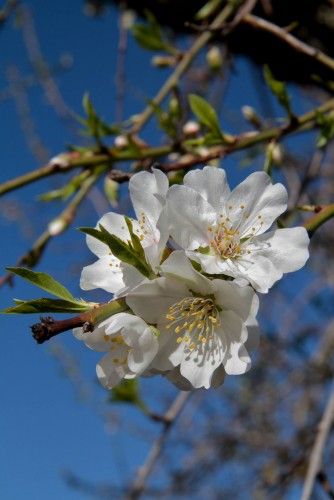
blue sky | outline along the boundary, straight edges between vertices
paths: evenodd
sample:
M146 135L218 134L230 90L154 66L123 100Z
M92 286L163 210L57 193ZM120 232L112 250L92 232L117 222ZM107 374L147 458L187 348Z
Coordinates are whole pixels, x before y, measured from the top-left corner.
M128 421L139 428L144 425L153 436L157 429L156 425L147 422L136 410L126 407L117 411L103 404L107 394L95 382L95 364L99 356L75 341L69 333L47 345L37 346L31 338L28 326L38 319L26 316L1 317L0 391L1 399L0 428L0 497L6 500L71 499L82 498L82 494L68 488L62 478L62 471L69 470L90 481L109 482L120 485L141 462L149 444L139 437L134 439L127 429ZM108 121L114 118L115 86L114 82L117 40L117 18L114 10L97 19L87 18L82 11L82 0L49 2L35 0L27 3L32 12L45 59L54 66L63 54L71 54L74 66L57 78L64 99L76 113L80 113L83 94L88 90L97 109ZM12 193L0 200L0 226L2 233L0 251L1 267L12 265L25 252L53 215L62 209L58 202L47 206L36 200L36 196L61 183L61 178L51 178ZM85 245L83 236L74 228L52 242L37 269L53 274L76 294L81 295L78 285L81 267L93 260ZM31 170L38 164L27 145L22 132L13 99L5 99L0 104L1 133L0 137L1 181ZM138 47L130 39L127 60L127 97L125 105L125 117L139 112L145 104L144 98L157 90L168 72L152 70L148 54ZM33 86L27 91L35 126L51 156L63 150L66 145L78 139L59 119L46 101L39 86ZM0 70L0 93L7 88L6 69L14 63L24 76L32 73L22 41L21 33L11 18L0 32L1 57ZM229 89L228 100L230 108L247 104L258 105L257 98L247 76L249 70L246 61L239 60ZM71 383L52 353L52 349L64 350L79 364L80 372L94 397L84 400L78 396L78 384ZM19 298L37 297L39 291L16 279L14 290L3 288L0 292L1 309L10 304L12 295ZM89 199L76 218L75 226L94 225L99 215ZM143 386L150 389L150 399L154 407L162 383L167 402L176 392L165 381L146 381ZM235 168L236 156L224 162L233 185L245 175L245 170ZM106 409L121 420L122 434L114 431L111 425L107 426L100 413ZM160 139L152 123L144 134L154 143ZM301 98L298 103L299 111L307 109L306 103ZM233 130L233 125L226 116L226 122ZM18 213L18 220L11 219Z

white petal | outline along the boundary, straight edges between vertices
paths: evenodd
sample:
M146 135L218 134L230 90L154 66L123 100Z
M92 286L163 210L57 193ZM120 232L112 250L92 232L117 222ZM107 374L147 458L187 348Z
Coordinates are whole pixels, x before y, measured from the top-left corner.
M223 362L226 373L233 375L245 373L249 367L250 361L246 350L242 346L247 339L248 332L244 322L232 311L223 311L221 314L221 321L220 334L225 350L225 354Z
M254 259L254 263L248 268L244 270L243 275L240 271L239 277L246 278L256 291L263 293L268 293L269 288L277 281L282 278L283 274L280 269L275 266L269 259L263 256L258 254Z
M161 372L169 371L174 368L176 364L179 364L180 360L176 363L174 363L170 360L170 356L181 346L176 343L175 333L172 331L168 331L164 330L164 326L158 323L158 328L160 332L158 339L159 347L158 352L153 361L151 366L155 369Z
M123 285L123 289L118 290L118 296L122 296L132 290L140 284L147 280L145 276L140 273L135 267L125 263L121 263L120 269L122 273Z
M216 167L206 166L201 170L197 169L187 173L184 178L184 184L196 191L219 213L223 212L228 197L230 193L230 190L226 178L225 170Z
M164 205L169 183L166 175L162 172L154 168L153 173L145 172L141 172L133 175L129 183L130 194L136 215L139 220L143 213L149 218L150 222L155 225L160 215L163 205Z
M147 322L151 324L157 324L160 319L165 315L169 306L178 301L189 294L187 287L182 283L175 280L164 278L160 278L141 284L134 290L127 295L126 300L127 303L134 313L141 317Z
M235 343L230 346L229 356L224 363L224 367L227 374L232 375L238 375L246 373L250 369L251 365L251 360L244 345L239 344Z
M79 340L84 342L86 346L93 350L103 352L109 350L109 345L108 340L105 336L106 334L105 327L97 327L91 332L83 332L83 328L77 328L73 329L73 335Z
M108 353L99 362L96 367L96 372L100 382L106 389L111 389L119 383L126 375L130 374L128 369L122 365L115 365L112 361L113 356Z
M280 183L272 184L269 176L264 172L255 172L249 176L232 191L226 203L227 207L232 207L229 211L229 217L233 222L237 222L241 235L245 235L250 232L251 227L255 227L255 234L261 234L272 225L275 219L286 210L287 202L287 192L284 186Z
M184 355L180 365L180 371L181 375L188 379L194 388L198 388L202 387L209 388L211 384L211 380L214 372L222 363L224 353L221 341L218 337L215 341L215 347L213 347L211 342L201 346L187 354Z
M209 245L208 228L217 220L217 215L213 207L198 193L189 187L183 186L177 186L173 185L169 190L167 198L167 202L170 228L170 233L175 242L184 249L194 250L199 247L205 247Z
M124 240L129 239L129 233L125 221L124 216L113 212L108 212L97 222L96 229L101 225L109 232L115 235ZM103 243L89 235L87 235L86 239L87 245L89 248L96 256L101 257L110 254L110 251L107 245Z
M267 258L283 273L295 271L303 267L308 259L309 255L308 247L309 243L309 238L306 229L302 227L279 229L262 235L255 240L267 244L260 252L260 254Z
M223 310L228 310L232 311L242 319L246 321L252 312L252 317L255 317L258 307L258 299L254 291L249 286L241 287L230 281L218 280L213 280L213 283L216 288L215 295L217 303L221 306Z
M129 352L128 360L128 364L131 371L138 374L144 371L150 364L156 355L158 351L158 342L151 328L148 325L145 330L142 332L138 338L132 337L132 344L133 350ZM128 341L129 344L129 338Z
M174 251L163 263L160 267L165 276L183 281L190 289L203 294L211 294L213 291L211 281L195 270L186 255L183 251Z
M191 259L199 263L204 271L209 274L228 274L227 272L229 269L228 261L219 258L217 255L203 254L200 252L190 251L186 251L187 256Z
M116 265L121 261L112 256L108 255L98 259L96 262L83 268L80 280L80 287L84 290L91 290L96 288L100 288L112 293L116 293L124 287L123 276L122 269ZM111 262L113 266L110 266Z

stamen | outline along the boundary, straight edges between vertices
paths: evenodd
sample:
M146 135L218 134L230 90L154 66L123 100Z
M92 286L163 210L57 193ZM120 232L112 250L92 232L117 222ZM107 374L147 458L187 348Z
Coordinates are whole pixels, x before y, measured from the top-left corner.
M208 297L187 297L182 299L178 302L170 306L165 317L168 322L166 326L166 330L173 328L173 330L178 336L175 341L179 344L184 343L191 352L201 345L205 345L208 341L213 339L214 328L220 324L218 309L212 299ZM184 335L179 334L184 331Z

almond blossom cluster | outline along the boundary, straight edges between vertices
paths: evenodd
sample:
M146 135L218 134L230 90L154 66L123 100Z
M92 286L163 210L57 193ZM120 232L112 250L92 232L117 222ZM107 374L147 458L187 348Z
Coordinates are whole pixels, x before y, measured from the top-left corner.
M92 349L106 353L97 366L97 376L103 385L110 390L124 378L161 374L182 390L216 387L223 383L225 375L237 375L245 373L251 366L250 352L256 348L259 337L259 329L256 317L259 306L258 293L266 293L285 273L299 270L309 257L307 231L302 227L279 229L273 223L287 208L287 191L281 183L274 184L265 172L253 173L234 189L230 190L224 170L209 166L185 174L183 184L170 187L167 176L159 170L137 173L130 179L129 188L136 218L131 220L117 213L106 213L95 226L106 234L112 235L130 251L125 254L113 252L105 239L87 235L87 245L99 259L83 269L80 284L83 290L100 288L126 301L128 311L116 314L99 324L93 332L85 332L80 328L74 330L74 335ZM134 261L129 260L128 253L134 254Z

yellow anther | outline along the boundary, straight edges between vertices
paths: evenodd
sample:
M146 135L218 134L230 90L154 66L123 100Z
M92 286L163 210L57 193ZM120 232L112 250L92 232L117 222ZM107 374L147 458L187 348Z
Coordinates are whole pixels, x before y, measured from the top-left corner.
M176 341L178 344L182 342L183 341L183 337L178 337Z

